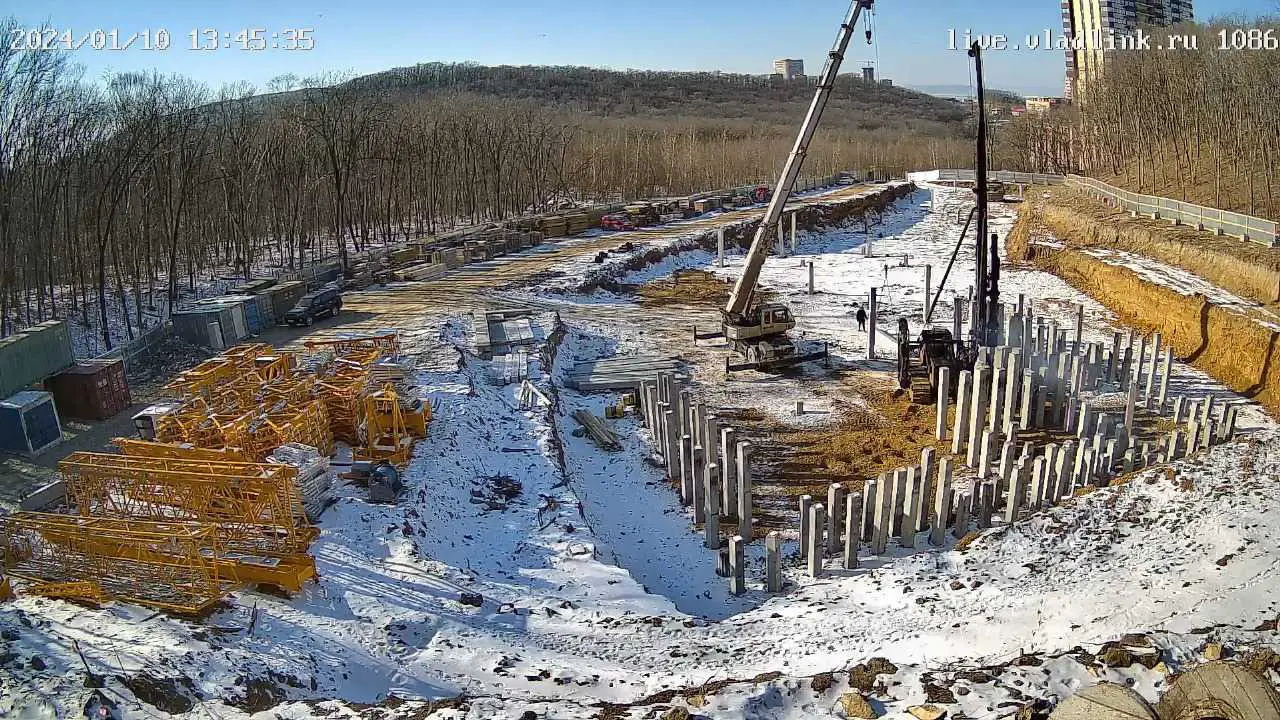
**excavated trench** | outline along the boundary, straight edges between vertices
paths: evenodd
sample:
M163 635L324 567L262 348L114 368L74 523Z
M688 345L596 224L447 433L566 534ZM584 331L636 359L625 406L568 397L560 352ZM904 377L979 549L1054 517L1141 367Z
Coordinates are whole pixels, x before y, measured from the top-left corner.
M1122 223L1102 212L1073 212L1066 205L1027 203L1006 242L1009 261L1025 263L1058 276L1106 306L1128 325L1144 333L1159 332L1180 360L1207 373L1241 395L1261 403L1273 417L1280 417L1280 372L1276 360L1280 328L1267 308L1233 305L1198 292L1183 292L1148 279L1131 267L1108 261L1092 250L1118 248L1139 254L1150 252L1155 259L1189 271L1251 299L1269 298L1272 269L1252 266L1238 254L1215 253L1198 259L1172 251L1186 240L1159 240L1146 225Z

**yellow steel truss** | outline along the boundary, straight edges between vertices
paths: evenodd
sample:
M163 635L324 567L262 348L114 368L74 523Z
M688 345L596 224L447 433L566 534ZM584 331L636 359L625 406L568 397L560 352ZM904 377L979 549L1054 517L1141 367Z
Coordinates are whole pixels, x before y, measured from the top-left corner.
M401 405L399 397L391 383L386 383L381 390L367 395L364 402L364 422L361 428L362 446L355 449L355 457L360 460L386 460L397 465L404 465L411 455L415 437L425 436L426 423L429 418L429 410L411 412L404 409Z
M214 524L225 548L244 553L283 556L304 553L319 532L307 521L296 478L296 469L285 465L174 459L77 452L60 462L61 475L66 483L68 496L83 515L144 520L190 520Z
M7 574L31 582L26 591L93 600L117 599L182 613L199 614L211 608L232 583L218 571L221 548L214 526L196 523L136 521L21 512L0 518L0 545Z
M377 355L373 362L387 357L396 358L399 352L398 334L394 333L356 338L340 338L325 340L306 340L303 345L309 350L315 350L321 348L331 349L340 356L372 353Z
M125 456L142 457L167 458L182 460L203 460L221 462L245 462L243 453L229 449L208 449L169 443L153 442L129 438L115 438L112 442Z

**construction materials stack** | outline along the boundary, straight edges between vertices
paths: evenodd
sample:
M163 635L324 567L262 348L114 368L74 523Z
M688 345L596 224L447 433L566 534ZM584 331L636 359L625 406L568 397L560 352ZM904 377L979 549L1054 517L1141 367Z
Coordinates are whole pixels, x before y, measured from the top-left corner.
M591 222L587 214L583 213L576 213L565 216L566 232L570 236L579 234L586 231L592 227Z
M328 458L320 454L316 448L296 443L288 443L277 448L268 458L269 462L293 467L297 472L297 481L307 515L313 522L317 520L331 499L332 474Z
M74 453L60 464L64 494L74 515L24 511L0 518L0 552L8 576L25 581L24 592L91 602L125 600L176 612L198 614L212 608L227 590L260 583L296 592L317 573L309 549L319 532L312 524L329 502L333 475L328 462L335 432L349 438L359 459L376 463L406 464L417 439L425 436L431 410L403 386L404 370L397 365L398 336L390 335L309 343L305 357L259 344L238 345L176 377L166 388L175 401L146 417L147 439L116 439L120 454Z

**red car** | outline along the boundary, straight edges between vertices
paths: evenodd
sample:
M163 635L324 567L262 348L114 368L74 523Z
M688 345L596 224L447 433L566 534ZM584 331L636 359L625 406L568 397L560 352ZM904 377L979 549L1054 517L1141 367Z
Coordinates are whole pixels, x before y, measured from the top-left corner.
M608 230L630 230L636 227L629 215L625 213L618 213L604 216L601 221L601 228Z

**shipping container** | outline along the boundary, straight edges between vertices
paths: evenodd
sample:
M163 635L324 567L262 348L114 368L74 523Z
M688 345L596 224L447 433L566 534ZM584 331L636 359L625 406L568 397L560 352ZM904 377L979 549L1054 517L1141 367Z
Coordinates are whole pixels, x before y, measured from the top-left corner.
M0 341L0 397L6 397L18 391L40 383L48 377L75 364L69 329L65 321L53 320L37 324Z
M7 452L29 456L37 455L60 442L62 435L59 419L52 395L46 392L29 390L20 392L0 402L0 452Z
M306 293L306 284L300 281L292 281L277 285L269 290L276 322L282 321L285 315Z
M239 298L218 297L199 301L191 306L197 308L215 308L229 311L224 315L220 315L219 319L224 346L229 346L250 336L249 326L245 315L244 300Z
M251 295L252 299L256 307L255 311L259 319L262 331L278 324L275 316L274 305L268 289Z
M194 305L173 312L170 318L176 335L195 345L219 350L234 344L240 339L235 336L233 306Z
M228 295L253 295L268 289L276 284L277 280L270 278L256 278L232 287L228 291Z
M248 335L259 335L264 327L264 323L259 313L259 307L253 295L228 295L217 298L220 304L230 304L238 306L243 314L245 321L245 327Z
M128 407L132 403L122 360L117 359L84 361L46 380L46 388L53 394L60 417L88 421L99 421L111 418Z

